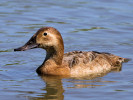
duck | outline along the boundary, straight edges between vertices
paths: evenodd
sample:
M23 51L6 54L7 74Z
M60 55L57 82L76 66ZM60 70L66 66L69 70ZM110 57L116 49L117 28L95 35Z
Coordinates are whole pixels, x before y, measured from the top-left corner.
M46 50L46 56L43 62L36 70L36 72L40 75L47 75L66 76L81 76L92 75L96 75L104 73L107 73L114 69L118 67L121 67L123 62L127 62L128 59L126 58L121 57L110 53L93 51L75 51L64 53L64 44L63 39L60 33L56 28L52 27L42 27L31 37L27 43L22 46L18 48L14 49L14 51L24 51L30 49L37 48L41 48Z

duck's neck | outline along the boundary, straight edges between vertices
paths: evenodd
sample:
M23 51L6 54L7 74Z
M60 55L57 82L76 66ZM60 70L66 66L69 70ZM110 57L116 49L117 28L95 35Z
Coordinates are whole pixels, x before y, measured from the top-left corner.
M57 65L61 65L62 64L62 60L64 55L64 46L59 46L58 44L58 47L50 47L46 49L46 57L43 63L44 65L45 63L45 62L50 60L54 61Z

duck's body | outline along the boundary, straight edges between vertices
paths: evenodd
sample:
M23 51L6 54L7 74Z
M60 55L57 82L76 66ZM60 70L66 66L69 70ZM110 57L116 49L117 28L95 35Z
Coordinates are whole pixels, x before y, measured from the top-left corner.
M29 49L38 47L41 48L45 49L47 53L46 56L46 57L43 63L40 67L37 68L37 72L38 74L49 75L59 75L76 76L85 76L91 74L98 74L110 72L113 69L118 66L121 66L122 62L123 62L127 59L108 53L92 51L89 52L85 51L77 51L69 52L64 54L64 47L63 40L59 32L55 28L49 27L43 27L37 31L35 35L33 35L31 39L23 46L19 48L15 49L15 51L23 51Z
M62 63L61 65L58 65L54 60L50 59L46 61L37 69L37 73L40 74L56 75L60 75L75 76L84 76L94 74L108 73L109 72L113 69L117 67L121 67L121 65L124 60L125 59L120 57L112 54L106 53L102 53L94 51L87 51L89 52L81 51L75 51L71 52L65 53L63 58Z

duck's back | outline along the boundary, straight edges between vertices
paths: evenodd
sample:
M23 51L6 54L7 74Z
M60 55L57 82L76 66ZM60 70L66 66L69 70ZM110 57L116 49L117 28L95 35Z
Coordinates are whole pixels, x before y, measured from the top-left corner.
M83 51L75 51L67 53L64 54L63 63L70 68L71 72L71 75L82 75L93 74L106 73L117 67L121 67L123 61L124 63L125 59L125 58L120 57L109 53L102 52L90 51L91 52Z

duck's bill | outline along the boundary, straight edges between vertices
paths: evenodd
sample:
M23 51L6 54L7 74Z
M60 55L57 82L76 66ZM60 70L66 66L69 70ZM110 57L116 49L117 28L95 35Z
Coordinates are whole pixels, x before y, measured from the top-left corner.
M38 46L38 45L35 41L35 37L31 37L31 38L24 46L14 49L14 51L24 51L30 49L37 48Z
M14 49L14 51L24 51L29 49L38 48L39 44L36 43L36 38L37 37L33 36L31 38L24 46Z
M38 46L38 44L33 44L27 45L27 44L23 46L18 48L14 49L14 51L24 51L30 49L37 48Z
M37 44L33 44L27 45L27 44L23 46L18 48L14 49L14 51L24 51L30 49L37 48L39 46Z

